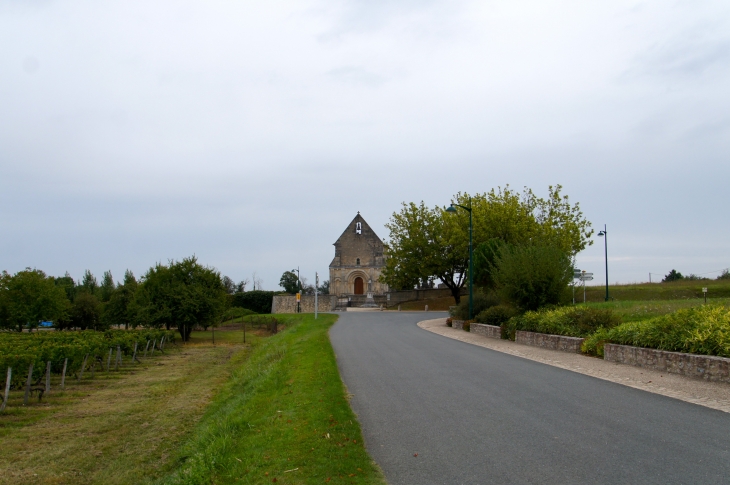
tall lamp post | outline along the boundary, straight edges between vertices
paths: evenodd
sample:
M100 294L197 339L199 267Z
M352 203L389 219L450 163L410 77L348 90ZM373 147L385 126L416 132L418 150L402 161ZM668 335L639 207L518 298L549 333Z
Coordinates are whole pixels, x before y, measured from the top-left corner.
M604 243L605 263L606 283L606 287L605 302L609 301L609 285L608 274L607 251L607 233L606 226L604 223L604 230L599 232L597 235L604 238Z
M456 206L469 212L469 266L468 270L469 276L469 320L473 319L473 239L472 235L473 231L472 217L471 198L469 198L469 207L453 203L445 211L452 213L456 213L457 211Z

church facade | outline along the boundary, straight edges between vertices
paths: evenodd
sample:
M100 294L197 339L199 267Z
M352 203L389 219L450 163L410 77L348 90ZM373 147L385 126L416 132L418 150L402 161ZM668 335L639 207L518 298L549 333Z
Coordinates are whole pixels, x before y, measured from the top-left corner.
M388 286L378 281L384 264L383 243L358 212L358 213L335 243L335 255L329 267L330 279L330 294L340 296L373 294L374 295L384 295L388 290Z

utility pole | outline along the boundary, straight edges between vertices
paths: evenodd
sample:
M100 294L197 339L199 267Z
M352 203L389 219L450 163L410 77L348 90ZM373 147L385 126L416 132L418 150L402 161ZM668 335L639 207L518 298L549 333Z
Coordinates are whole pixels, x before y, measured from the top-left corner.
M297 267L298 287L299 298L297 300L297 313L301 313L300 298L301 300L301 285L300 272L299 267Z

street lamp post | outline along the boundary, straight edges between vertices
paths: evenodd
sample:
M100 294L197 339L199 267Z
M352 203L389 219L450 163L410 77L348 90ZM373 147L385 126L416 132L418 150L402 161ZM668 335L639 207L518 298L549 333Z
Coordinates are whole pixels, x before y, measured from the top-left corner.
M469 266L468 271L469 275L469 320L473 319L473 233L471 197L469 199L469 207L452 203L450 207L445 211L453 213L457 212L456 206L469 212Z
M609 286L608 274L607 251L607 233L606 226L604 223L604 230L599 232L597 235L604 238L604 250L605 262L606 284L606 288L605 301L609 301L609 289L608 284Z

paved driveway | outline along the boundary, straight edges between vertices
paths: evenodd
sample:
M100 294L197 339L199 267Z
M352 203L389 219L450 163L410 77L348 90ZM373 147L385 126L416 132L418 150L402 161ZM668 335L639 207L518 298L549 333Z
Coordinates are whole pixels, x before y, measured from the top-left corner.
M417 321L444 315L436 313L354 312L343 314L330 332L342 376L353 396L352 405L361 422L368 450L384 471L390 485L461 484L730 484L730 415L721 412L445 338L416 327Z

